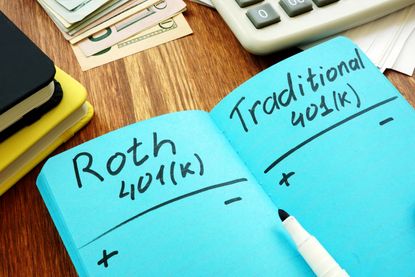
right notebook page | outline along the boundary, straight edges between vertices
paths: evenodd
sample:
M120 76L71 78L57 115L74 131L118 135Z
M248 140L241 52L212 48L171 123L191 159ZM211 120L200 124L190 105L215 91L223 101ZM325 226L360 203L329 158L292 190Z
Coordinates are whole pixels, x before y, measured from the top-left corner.
M239 87L215 107L211 113L212 118L220 128L276 206L285 209L298 218L322 243L351 276L385 276L399 273L400 277L415 275L415 161L415 114L413 109L394 87L350 40L340 37L275 65L254 77Z

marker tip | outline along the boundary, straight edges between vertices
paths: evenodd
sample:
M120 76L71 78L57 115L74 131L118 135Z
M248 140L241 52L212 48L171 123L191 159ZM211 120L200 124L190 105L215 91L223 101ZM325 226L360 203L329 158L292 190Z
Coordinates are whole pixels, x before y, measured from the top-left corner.
M290 216L287 212L282 209L278 209L278 213L279 217L282 222Z

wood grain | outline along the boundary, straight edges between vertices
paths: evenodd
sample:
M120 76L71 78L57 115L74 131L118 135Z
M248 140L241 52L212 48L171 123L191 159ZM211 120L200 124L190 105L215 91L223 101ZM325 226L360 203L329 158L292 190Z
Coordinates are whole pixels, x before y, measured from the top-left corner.
M78 80L86 87L89 93L88 99L93 104L96 113L91 123L70 140L56 150L54 155L83 142L128 124L162 114L181 110L196 109L209 110L230 91L249 78L278 61L296 52L296 50L289 50L268 56L260 57L249 54L239 44L218 14L214 10L188 2L188 10L185 15L194 31L193 35L146 51L86 72L82 72L70 47L42 9L34 0L0 0L0 9L61 68ZM35 180L43 163L41 163L0 198L0 276L76 276L76 273L37 189L35 185ZM402 93L411 104L415 106L415 76L409 77L393 72L387 72L386 75Z

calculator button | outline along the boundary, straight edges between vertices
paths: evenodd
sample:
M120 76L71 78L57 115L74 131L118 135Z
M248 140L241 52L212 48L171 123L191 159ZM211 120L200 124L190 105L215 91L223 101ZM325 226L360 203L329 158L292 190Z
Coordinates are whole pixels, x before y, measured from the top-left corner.
M241 8L249 6L263 1L264 0L236 0L236 1ZM230 1L228 0L227 0L225 1Z
M331 4L340 0L313 0L314 3L319 7L325 6L326 5Z
M248 11L246 14L250 20L254 25L257 29L259 29L280 21L280 17L277 12L273 9L271 5L267 3L250 9Z
M280 4L287 14L291 17L293 17L304 13L312 10L312 4L310 0L280 0Z

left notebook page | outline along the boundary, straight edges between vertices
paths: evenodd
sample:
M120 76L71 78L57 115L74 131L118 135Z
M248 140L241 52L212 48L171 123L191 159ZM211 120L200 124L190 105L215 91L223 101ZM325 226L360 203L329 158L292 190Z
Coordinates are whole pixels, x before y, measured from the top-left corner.
M274 235L282 230L276 219L275 208L211 120L208 112L190 111L167 115L134 124L112 132L51 158L44 167L37 181L38 186L58 230L80 276L169 276L174 275L207 276L228 274L232 276L286 273L293 275L304 273L290 265L289 260L293 255L288 246ZM276 260L281 264L287 264L287 268L275 267Z

